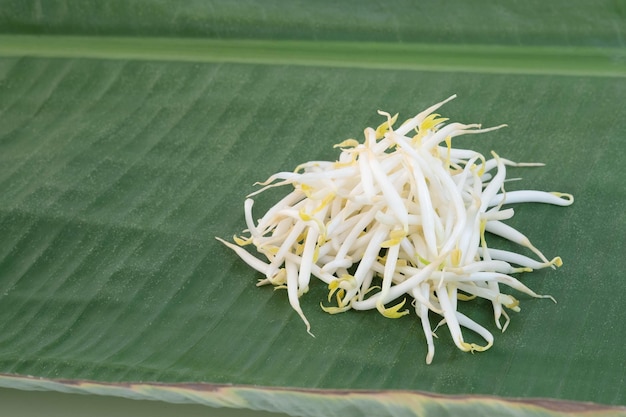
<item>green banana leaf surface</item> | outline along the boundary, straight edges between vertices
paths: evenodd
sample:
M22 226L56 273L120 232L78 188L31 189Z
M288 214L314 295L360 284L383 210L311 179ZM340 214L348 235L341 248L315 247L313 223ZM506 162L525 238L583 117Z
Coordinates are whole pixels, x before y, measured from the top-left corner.
M566 415L626 415L625 282L626 190L621 166L626 156L626 3L622 1L489 2L431 1L354 2L116 1L0 1L0 387L92 393L282 412L294 415ZM461 310L495 334L495 345L486 352L471 354L457 350L444 325L437 333L435 361L425 365L426 341L415 313L391 321L374 310L328 315L319 308L329 289L319 280L299 299L316 337L310 337L284 292L254 285L261 277L214 237L228 239L244 230L243 200L271 175L310 160L335 160L340 152L332 146L348 138L362 139L363 129L383 123L379 108L406 119L453 94L459 96L438 111L453 121L509 126L495 132L456 138L454 145L525 162L544 162L544 167L509 168L509 175L523 179L507 184L507 190L534 189L572 193L576 202L567 208L534 203L519 205L509 223L521 231L549 257L562 256L564 266L518 276L534 292L553 295L557 303L514 292L522 307L503 334L496 328L489 302L463 302ZM289 190L283 186L257 196L254 212L261 213ZM489 238L498 247L515 248L500 240Z

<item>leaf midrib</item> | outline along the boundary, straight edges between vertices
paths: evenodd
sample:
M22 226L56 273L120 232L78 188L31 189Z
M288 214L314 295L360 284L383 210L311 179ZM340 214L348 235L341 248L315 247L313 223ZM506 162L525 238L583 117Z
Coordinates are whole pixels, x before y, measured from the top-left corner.
M542 74L583 76L626 77L626 49L616 48L511 46L399 43L347 42L321 41L229 40L186 38L44 36L17 35L0 35L0 57L24 57L115 59L160 61L217 62L293 65L428 71L496 73L503 74Z

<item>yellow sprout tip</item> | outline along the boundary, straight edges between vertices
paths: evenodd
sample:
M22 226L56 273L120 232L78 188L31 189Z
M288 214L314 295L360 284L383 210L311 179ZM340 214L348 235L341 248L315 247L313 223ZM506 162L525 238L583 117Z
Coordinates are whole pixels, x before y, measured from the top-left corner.
M408 310L398 311L405 305L406 299L403 300L403 301L390 308L385 308L383 304L379 301L376 305L376 307L381 314L386 317L394 319L399 318L410 313Z
M336 314L344 312L350 309L350 305L349 305L342 307L326 307L321 303L320 302L320 306L323 311L329 314Z
M252 238L243 238L235 235L233 236L233 240L237 245L241 246L245 246L248 245L252 243Z
M396 121L398 116L397 112L392 118L390 114L379 110L378 113L382 115L387 116L387 121L378 126L375 132L376 139L380 139L384 137L384 135L393 125Z
M359 143L356 139L346 139L344 141L334 145L334 148L341 147L339 148L352 147L356 147L360 144Z
M299 217L304 221L309 221L313 219L314 218L310 215L306 213L305 213L303 209L302 208L299 212Z

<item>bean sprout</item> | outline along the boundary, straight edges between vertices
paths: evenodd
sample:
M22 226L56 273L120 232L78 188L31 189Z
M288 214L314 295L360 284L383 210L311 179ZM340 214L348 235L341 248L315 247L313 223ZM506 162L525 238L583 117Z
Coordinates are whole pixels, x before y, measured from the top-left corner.
M571 194L530 190L505 192L507 166L538 166L543 164L511 162L492 152L490 160L472 150L451 148L452 137L482 133L500 129L503 125L484 129L478 124L447 123L434 111L456 96L452 96L413 117L394 130L395 116L379 111L387 120L376 129L366 128L364 142L349 139L337 144L341 151L337 162L315 161L302 164L293 172L278 172L262 184L263 188L249 195L244 204L247 236L234 236L234 244L218 238L250 266L264 275L257 285L269 284L286 289L290 304L304 322L311 336L311 328L298 299L308 291L312 275L328 285L328 298L319 304L326 313L376 309L387 318L398 318L408 314L405 295L409 295L416 314L421 322L427 345L426 364L432 363L435 350L434 339L436 329L446 324L456 346L466 352L485 351L493 345L494 337L488 330L457 310L458 302L481 298L492 302L495 325L504 332L511 320L503 307L516 312L520 311L518 299L499 290L502 284L534 298L554 298L536 293L511 275L548 267L554 268L563 265L559 256L550 260L523 234L504 222L514 216L513 208L503 208L504 204L531 202L567 206L574 202ZM294 189L254 223L252 197L266 189L290 184ZM518 253L488 247L484 232L489 232L531 250L539 261ZM484 344L466 343L462 327L484 338ZM429 317L431 313L443 318L433 331ZM254 246L260 258L245 250L245 246Z

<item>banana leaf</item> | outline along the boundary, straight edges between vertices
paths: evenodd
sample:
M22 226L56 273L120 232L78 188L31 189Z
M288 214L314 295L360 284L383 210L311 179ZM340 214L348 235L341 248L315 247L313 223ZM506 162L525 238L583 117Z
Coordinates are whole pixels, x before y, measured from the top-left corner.
M317 2L119 1L0 2L0 387L96 394L281 412L305 416L364 415L626 415L623 290L626 189L618 167L626 155L626 121L623 100L626 95L626 3L618 1L494 2ZM520 180L506 188L571 192L577 201L569 208L530 204L518 207L511 222L549 256L561 255L565 264L557 270L540 270L519 278L536 292L553 295L557 303L516 294L522 305L503 334L496 330L488 303L465 303L463 311L495 333L495 345L486 352L470 354L459 351L445 331L439 331L434 363L425 365L426 342L415 314L390 320L373 311L329 315L319 309L328 289L319 281L300 300L316 338L311 337L281 291L254 286L260 277L213 237L229 238L244 229L243 201L259 181L309 160L333 160L339 155L333 145L347 138L361 138L364 127L381 124L378 108L407 118L455 93L459 96L439 111L453 120L509 126L494 133L455 139L455 143L518 161L543 162L546 167L510 169ZM259 212L273 204L285 191L277 188L257 199Z

